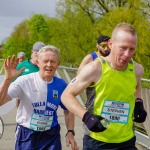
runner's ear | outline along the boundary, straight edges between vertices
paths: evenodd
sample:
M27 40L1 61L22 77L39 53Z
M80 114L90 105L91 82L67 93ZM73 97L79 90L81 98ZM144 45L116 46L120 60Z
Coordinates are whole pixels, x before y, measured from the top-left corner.
M38 65L39 63L37 59L35 61L35 65L37 65L39 67Z

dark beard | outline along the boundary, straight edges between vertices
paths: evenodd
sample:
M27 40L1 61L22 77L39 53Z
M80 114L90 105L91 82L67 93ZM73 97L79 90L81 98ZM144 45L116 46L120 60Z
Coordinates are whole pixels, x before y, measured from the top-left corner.
M103 51L99 50L99 53L103 56L105 57L109 55L110 52L108 51L107 53L103 53Z

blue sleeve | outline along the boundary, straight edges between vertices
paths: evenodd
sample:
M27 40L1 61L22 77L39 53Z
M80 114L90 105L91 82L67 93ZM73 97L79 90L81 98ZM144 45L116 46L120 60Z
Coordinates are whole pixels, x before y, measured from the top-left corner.
M63 110L68 110L62 103L60 100L60 105Z
M97 52L92 52L91 54L94 61L97 57L98 57L96 53Z
M63 110L68 110L63 104L60 100L60 104L59 104ZM63 92L67 86L67 84L63 79L63 83L62 84L64 85L62 93L63 93Z

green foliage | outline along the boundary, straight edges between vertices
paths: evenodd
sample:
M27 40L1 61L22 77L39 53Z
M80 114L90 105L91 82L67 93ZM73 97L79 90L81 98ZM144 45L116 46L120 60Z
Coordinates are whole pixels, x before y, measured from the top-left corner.
M83 56L87 54L90 49L91 52L93 46L92 43L93 37L95 37L92 28L93 27L90 19L84 15L80 14L77 14L73 17L72 18L73 14L71 13L70 13L68 18L65 18L63 23L61 23L60 34L60 41L61 49L66 52L63 54L64 62L66 61L66 56L68 56L67 58L69 65L74 66L79 65L80 61L82 60ZM96 42L94 40L94 47Z
M24 51L27 55L28 59L30 57L32 46L36 41L41 41L50 44L54 45L60 49L61 53L61 64L66 66L77 67L80 63L84 56L91 52L96 50L96 42L98 37L102 34L111 36L112 31L115 26L119 23L124 22L132 24L135 28L138 34L138 41L137 50L134 59L143 65L145 70L144 78L150 78L150 70L149 72L150 64L150 52L149 50L150 46L149 42L150 28L149 16L150 8L147 1L139 0L82 0L60 0L57 6L58 18L51 18L46 15L37 14L33 14L29 19L24 21L17 26L6 43L4 47L3 54L4 58L12 54L16 54L20 51Z
M0 59L3 58L3 54L1 49L0 52Z
M28 23L29 35L29 39L31 43L35 43L37 41L42 41L46 43L48 42L48 37L49 39L48 33L47 35L49 28L46 20L46 16L44 16L40 14L35 14L28 20L27 25Z
M4 70L3 68L4 60L3 59L0 59L0 74L4 74Z
M16 27L15 26L14 32L13 32L8 40L4 46L2 53L3 53L3 57L5 58L10 55L15 54L15 55L20 51L22 51L26 53L28 57L29 53L28 55L28 39L29 39L27 27L26 21L24 21L21 23Z
M48 27L46 20L47 16L46 16L35 14L29 20L25 20L16 27L15 26L14 32L13 32L8 40L4 46L2 53L4 58L8 57L8 56L13 54L17 55L18 52L22 51L26 53L27 58L30 58L32 47L32 46L35 42L40 41L47 43L48 40L49 42Z
M139 13L139 12L134 9L123 8L119 8L110 12L105 15L104 15L103 19L101 19L97 22L97 26L96 29L100 29L99 28L105 33L109 35L110 35L114 27L119 23L124 22L129 23L134 26L137 32L138 36L138 42L135 57L134 55L134 60L141 64L142 64L145 69L144 78L150 78L150 70L149 72L150 64L150 50L149 52L150 44L149 40L150 30L150 24L146 19L146 18Z
M9 56L9 55L13 55L13 54L17 55L18 52L21 51L25 52L27 55L28 53L27 45L25 40L21 38L18 39L20 40L16 39L10 39L4 47L4 50L2 51L3 53L3 58L5 58ZM28 54L27 57L29 56Z
M63 18L65 16L66 12L73 12L75 14L79 12L80 12L86 15L90 18L94 24L97 18L101 18L104 14L108 13L110 10L117 9L117 8L125 6L128 2L128 0L81 0L60 0L58 4L57 10L61 18Z

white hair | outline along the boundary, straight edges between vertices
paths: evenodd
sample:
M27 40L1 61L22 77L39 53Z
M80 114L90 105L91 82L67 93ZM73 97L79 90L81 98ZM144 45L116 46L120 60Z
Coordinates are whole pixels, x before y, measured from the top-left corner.
M56 47L52 45L48 45L43 47L37 52L37 57L38 57L40 53L47 51L51 51L56 53L57 54L59 61L60 59L60 49L59 49Z

